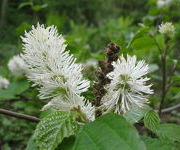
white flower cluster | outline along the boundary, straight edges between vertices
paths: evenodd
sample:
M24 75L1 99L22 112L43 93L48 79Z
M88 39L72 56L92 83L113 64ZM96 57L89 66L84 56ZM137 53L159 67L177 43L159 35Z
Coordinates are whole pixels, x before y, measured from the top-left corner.
M160 8L167 7L174 1L172 0L157 0L157 7Z
M11 59L10 60L8 64L8 67L11 72L14 76L18 76L19 77L25 75L26 71L26 65L24 61L21 57L22 56L16 55L18 56L15 56Z
M159 25L159 31L161 34L172 35L173 35L174 31L175 33L175 28L173 24L171 22L167 22L165 23L161 23L163 24Z
M43 110L50 108L54 108L58 110L65 111L70 111L76 109L80 110L84 113L88 120L94 120L94 109L89 102L85 102L85 98L80 95L84 92L90 87L89 81L83 79L82 73L82 65L75 63L75 58L66 51L66 46L65 41L62 35L58 35L57 30L54 26L47 27L38 24L37 27L33 26L31 32L26 32L24 37L22 37L23 44L24 50L23 58L27 65L28 69L28 76L29 80L33 81L34 85L38 85L40 87L39 91L40 91L39 97L42 99L52 99L49 103L43 107Z
M142 108L143 107L148 103L147 94L151 94L154 92L150 89L151 85L146 85L146 82L150 79L146 77L144 77L148 72L148 65L146 65L144 61L141 61L137 62L136 60L136 56L132 56L132 57L127 55L127 59L126 59L122 56L115 62L113 63L114 69L114 71L110 72L107 76L111 79L111 83L106 87L107 92L105 96L103 97L102 101L102 105L104 109L108 112L112 111L119 114L124 113L131 109L132 107L137 106Z
M0 76L0 89L4 89L8 88L9 84L9 81L7 79Z

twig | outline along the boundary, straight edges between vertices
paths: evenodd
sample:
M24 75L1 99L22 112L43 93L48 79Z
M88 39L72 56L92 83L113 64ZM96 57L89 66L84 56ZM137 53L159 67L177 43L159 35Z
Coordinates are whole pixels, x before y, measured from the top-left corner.
M23 119L33 122L38 122L41 120L39 118L32 116L19 113L13 112L5 109L1 109L0 107L0 114L2 114L13 117L21 119Z
M172 78L176 70L177 64L177 62L175 62L173 68L171 72L171 74L168 81L167 82L168 84L167 85L166 92L167 94L170 88L174 83L173 84Z
M159 115L161 115L161 111L165 100L166 94L166 90L167 78L166 74L167 76L166 71L166 55L164 55L164 57L163 55L161 59L162 63L162 79L163 77L162 84L162 98L161 99L159 111Z
M170 111L180 108L180 104L178 104L174 106L168 108L162 109L162 113L170 112Z
M159 110L159 115L161 115L161 112L166 98L167 90L166 92L167 86L167 68L166 64L167 66L166 62L167 64L166 60L167 62L166 58L167 52L169 48L169 38L167 37L165 37L165 40L166 46L164 50L161 54L161 58L162 70L162 94Z
M0 21L0 27L3 27L5 25L6 21L6 14L8 6L8 0L2 0L1 4L1 8Z
M162 50L155 37L151 34L148 35L154 40L154 41L161 55L162 51Z

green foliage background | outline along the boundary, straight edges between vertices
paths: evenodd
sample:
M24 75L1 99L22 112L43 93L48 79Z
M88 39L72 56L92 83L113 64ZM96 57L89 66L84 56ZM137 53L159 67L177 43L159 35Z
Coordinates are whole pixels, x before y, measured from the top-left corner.
M0 91L0 107L22 113L38 116L40 115L40 110L44 103L44 102L38 100L37 91L31 87L25 78L19 79L13 77L7 67L7 63L11 57L21 52L22 48L20 36L23 35L25 30L29 30L31 26L37 24L37 22L48 25L53 25L57 26L59 33L63 34L68 44L68 49L77 57L79 62L87 64L88 59L93 59L100 60L104 58L104 49L109 42L114 42L121 46L121 52L124 54L129 53L132 55L136 55L140 59L144 59L150 64L151 76L154 87L155 95L151 97L151 101L150 105L155 109L158 108L160 100L160 83L162 79L160 72L161 67L159 61L160 56L159 55L158 49L153 39L147 33L155 34L155 38L159 41L161 47L164 47L164 40L162 36L156 33L157 31L157 26L162 22L170 21L175 25L176 31L175 35L172 40L172 44L171 49L168 54L168 61L169 75L171 75L173 63L177 60L177 65L176 70L172 77L173 85L170 89L167 95L167 99L164 107L172 106L179 103L180 95L180 62L179 64L180 48L180 10L180 4L179 0L174 0L170 7L158 8L156 4L156 0L86 0L16 0L11 1L3 0L0 3L1 8L0 33L0 75L9 79L11 83L9 88L5 91ZM28 140L34 131L36 124L21 120L0 115L0 149L7 150L20 150L25 148ZM167 122L179 124L180 122L179 118L180 112L174 111L170 114L168 114L162 118L162 122ZM96 68L90 66L85 68L84 75L91 80L95 80L94 73ZM150 145L149 149L153 149L159 141L152 141L145 137L142 139ZM149 126L149 122L146 122L146 126L151 130L154 126ZM87 93L87 97L91 99L92 95ZM4 7L3 3L7 4ZM155 122L158 122L157 117ZM149 143L153 143L154 145L149 144Z

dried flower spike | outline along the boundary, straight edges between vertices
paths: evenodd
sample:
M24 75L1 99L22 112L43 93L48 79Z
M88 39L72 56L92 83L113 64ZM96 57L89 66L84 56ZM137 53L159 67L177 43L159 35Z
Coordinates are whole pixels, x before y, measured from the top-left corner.
M106 84L110 83L110 79L106 76L109 72L113 71L114 67L113 68L112 62L117 60L118 58L117 52L118 53L120 49L120 47L119 46L113 43L109 43L107 48L105 50L106 55L107 59L108 60L103 61L99 61L99 65L101 70L97 72L97 76L98 80L95 84L94 82L94 91L95 99L93 101L93 105L96 105L94 106L99 107L101 104L101 100L104 95L105 95L106 91L104 87ZM101 111L100 110L96 110L96 117L100 116L101 115Z

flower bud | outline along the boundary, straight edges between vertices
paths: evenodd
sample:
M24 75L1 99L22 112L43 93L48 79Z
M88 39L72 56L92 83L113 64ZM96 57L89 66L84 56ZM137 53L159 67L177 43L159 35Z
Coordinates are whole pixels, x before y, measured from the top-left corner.
M161 23L163 24L159 25L159 31L162 35L163 34L170 36L174 34L175 30L174 26L171 22L167 22L165 23Z

